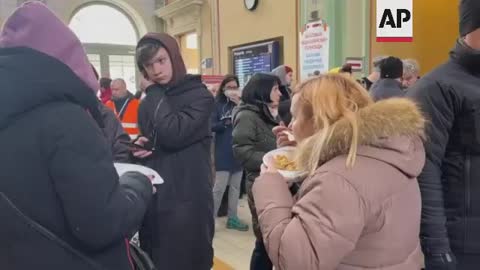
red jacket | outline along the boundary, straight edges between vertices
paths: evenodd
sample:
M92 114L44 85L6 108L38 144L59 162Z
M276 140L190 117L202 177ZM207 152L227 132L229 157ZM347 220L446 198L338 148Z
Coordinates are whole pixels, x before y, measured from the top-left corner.
M100 90L100 98L102 103L105 104L109 101L110 101L112 96L112 92L110 88L106 88L108 89Z

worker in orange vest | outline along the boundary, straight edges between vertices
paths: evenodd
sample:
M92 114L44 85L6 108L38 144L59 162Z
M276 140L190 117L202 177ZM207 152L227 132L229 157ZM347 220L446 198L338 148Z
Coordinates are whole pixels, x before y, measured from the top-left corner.
M119 78L112 81L111 85L112 95L112 99L106 103L106 106L113 110L121 122L124 129L130 136L133 139L137 137L139 133L138 124L138 114L139 100L134 97L127 89L126 84L124 80Z

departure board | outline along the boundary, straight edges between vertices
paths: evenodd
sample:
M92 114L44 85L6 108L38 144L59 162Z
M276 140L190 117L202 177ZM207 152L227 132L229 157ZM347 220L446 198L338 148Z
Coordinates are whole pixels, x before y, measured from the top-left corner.
M232 50L234 69L234 73L238 76L241 89L245 86L253 74L261 72L269 72L273 69L278 66L279 60L279 45L278 41L272 41L270 42L260 43L236 48Z

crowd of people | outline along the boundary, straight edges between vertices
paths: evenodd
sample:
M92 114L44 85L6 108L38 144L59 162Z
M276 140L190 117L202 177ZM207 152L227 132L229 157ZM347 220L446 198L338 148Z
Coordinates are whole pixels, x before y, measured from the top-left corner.
M250 265L251 270L303 269L474 270L480 265L480 203L477 195L480 158L480 56L480 4L471 0L461 0L460 5L460 36L448 61L421 78L417 60L385 56L373 58L373 73L356 81L351 65L347 64L326 74L319 74L293 85L293 69L286 65L277 66L272 72L254 74L242 90L236 75L226 75L214 96L208 91L200 76L188 74L176 39L165 33L148 33L136 45L136 62L142 77L139 90L134 96L121 78L101 78L88 60L81 42L57 16L40 2L29 2L19 7L6 21L0 33L0 135L3 142L0 175L0 255L0 269L106 269L125 270L142 269L135 258L130 241L138 231L140 247L152 263L149 269L206 270L213 268L215 220L228 187L227 229L249 231L248 222L239 218L237 211L244 178L255 239ZM268 152L287 146L294 147L296 168L301 174L293 183L286 180L272 160L264 160ZM152 176L133 171L118 176L114 162L135 163L154 169L164 180L163 184L152 184Z

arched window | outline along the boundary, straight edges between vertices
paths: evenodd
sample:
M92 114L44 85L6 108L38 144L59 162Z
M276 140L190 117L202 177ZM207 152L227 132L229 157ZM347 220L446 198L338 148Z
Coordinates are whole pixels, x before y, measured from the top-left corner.
M126 82L129 92L136 93L136 70L134 54L138 37L136 29L129 17L124 13L118 9L112 6L104 4L92 4L79 9L73 16L69 24L70 27L84 45L90 61L95 67L102 77L119 78L123 78Z
M84 43L110 44L123 45L135 45L137 41L137 35L134 27L128 17L117 9L107 5L96 4L84 7L77 12L70 21L69 27L76 33L80 40Z

